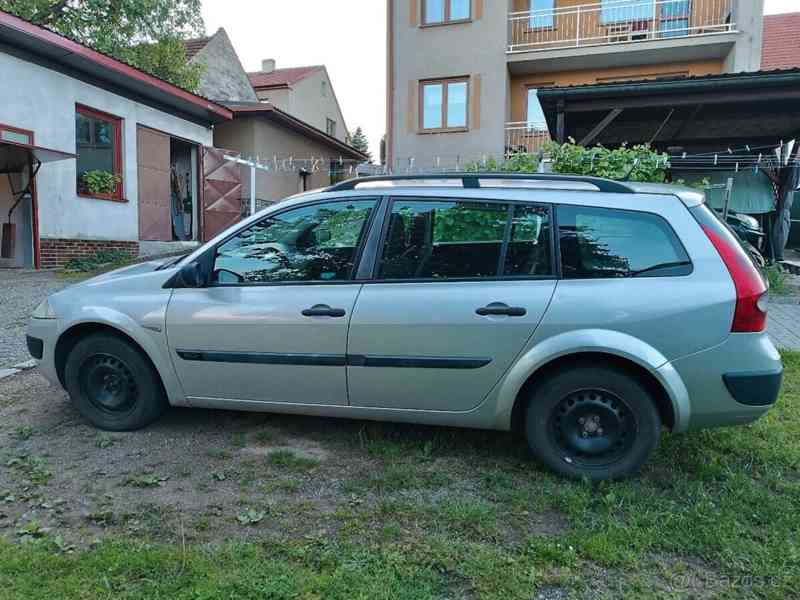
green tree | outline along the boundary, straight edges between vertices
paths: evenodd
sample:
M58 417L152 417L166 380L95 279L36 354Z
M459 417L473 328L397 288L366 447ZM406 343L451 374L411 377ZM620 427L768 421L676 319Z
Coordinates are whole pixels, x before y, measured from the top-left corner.
M368 158L368 162L372 162L373 158L371 153L369 150L369 142L361 127L357 127L354 133L350 137L349 141L350 145L366 155Z
M188 64L183 39L204 34L205 29L201 14L201 0L0 0L0 9L50 29L188 90L196 91L204 66Z

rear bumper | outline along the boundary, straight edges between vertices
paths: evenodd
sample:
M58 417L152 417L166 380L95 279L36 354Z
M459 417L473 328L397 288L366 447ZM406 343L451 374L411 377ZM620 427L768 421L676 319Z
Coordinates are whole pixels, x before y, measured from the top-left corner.
M731 395L738 403L750 406L771 406L777 401L783 377L783 370L772 372L750 373L736 373L723 375L723 380Z
M689 414L687 430L745 424L756 420L768 411L778 398L783 370L780 355L766 333L751 334L737 333L731 335L720 345L673 361L667 365L676 371L685 385L689 400Z

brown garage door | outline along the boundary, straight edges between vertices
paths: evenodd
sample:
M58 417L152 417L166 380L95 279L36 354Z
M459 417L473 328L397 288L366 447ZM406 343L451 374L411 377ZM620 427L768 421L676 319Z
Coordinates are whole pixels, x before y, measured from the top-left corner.
M207 241L215 236L220 232L239 221L242 215L242 187L240 169L240 165L224 159L224 155L238 155L237 153L217 148L205 147L203 155L204 186L203 201L203 240Z
M170 182L170 138L166 135L140 126L137 133L138 141L137 147L138 163L138 193L139 235L141 241L172 241Z

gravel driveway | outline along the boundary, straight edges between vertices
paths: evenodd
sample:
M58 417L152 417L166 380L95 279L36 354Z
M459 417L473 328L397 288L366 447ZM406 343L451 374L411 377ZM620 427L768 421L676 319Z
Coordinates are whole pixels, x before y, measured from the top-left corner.
M25 330L29 317L39 302L47 296L73 283L75 280L59 279L54 272L40 271L0 269L0 320L0 369L22 362L30 359L25 342Z

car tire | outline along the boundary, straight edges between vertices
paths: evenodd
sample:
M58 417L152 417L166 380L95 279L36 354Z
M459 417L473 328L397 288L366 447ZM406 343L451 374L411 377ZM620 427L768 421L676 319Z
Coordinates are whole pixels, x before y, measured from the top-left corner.
M654 399L645 386L634 376L621 369L587 365L570 368L550 375L532 390L527 409L525 427L528 444L534 455L553 471L568 478L595 481L624 478L636 474L658 445L661 431L661 421Z
M165 410L167 403L160 377L149 360L139 348L121 337L104 333L90 335L78 341L68 355L65 366L65 385L74 405L81 414L98 428L111 431L130 431L142 428L155 421Z

